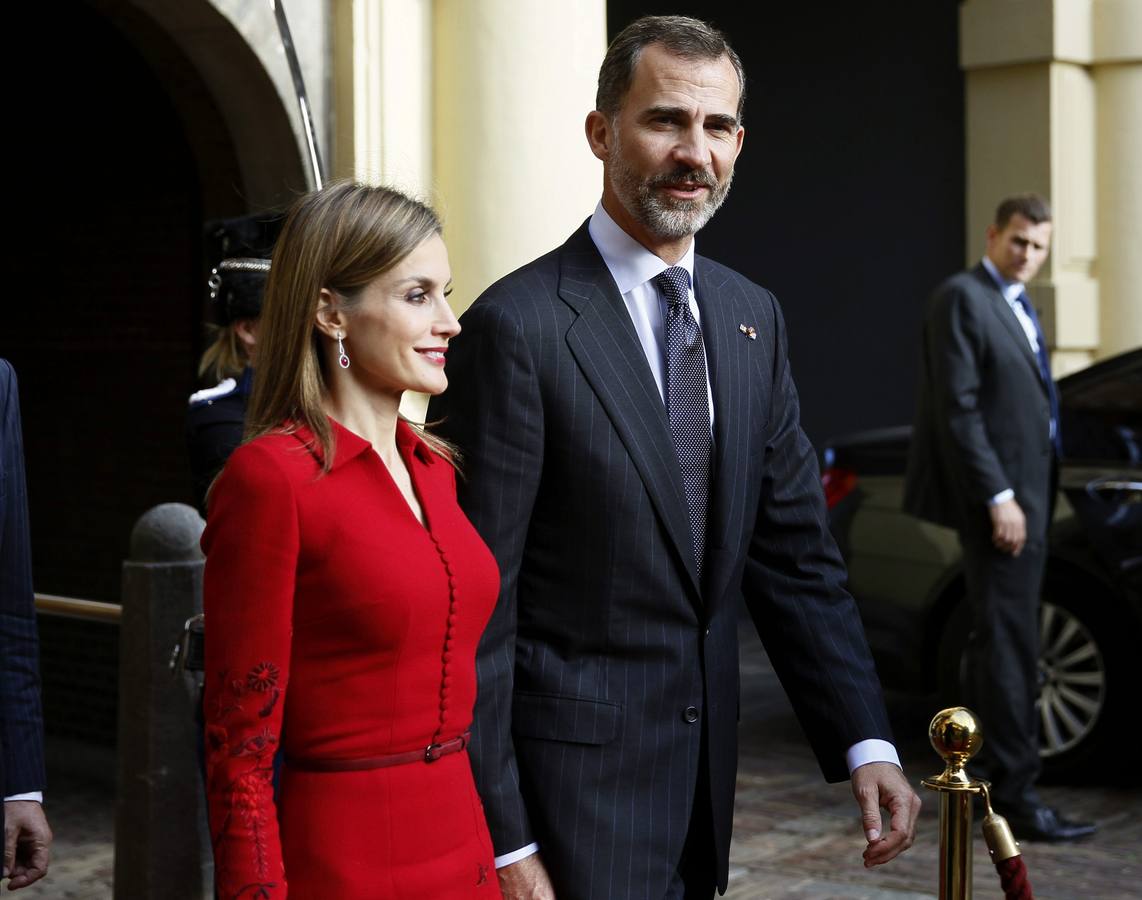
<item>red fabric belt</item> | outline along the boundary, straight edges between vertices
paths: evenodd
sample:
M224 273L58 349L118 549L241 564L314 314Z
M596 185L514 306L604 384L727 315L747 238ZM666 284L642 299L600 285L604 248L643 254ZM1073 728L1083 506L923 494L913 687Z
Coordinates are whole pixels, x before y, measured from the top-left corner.
M418 762L431 763L444 756L464 750L470 741L470 732L466 732L460 736L444 742L431 744L424 749L373 757L350 759L299 758L291 756L286 756L286 765L297 770L315 772L337 772L370 770Z

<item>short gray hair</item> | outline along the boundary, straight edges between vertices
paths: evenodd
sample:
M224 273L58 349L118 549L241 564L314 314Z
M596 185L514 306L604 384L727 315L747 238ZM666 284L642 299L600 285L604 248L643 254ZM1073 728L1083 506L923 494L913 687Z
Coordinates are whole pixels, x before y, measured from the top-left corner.
M740 59L722 32L701 20L683 16L646 16L635 21L622 30L609 45L599 73L595 108L611 119L617 114L629 90L635 70L644 48L653 44L660 44L670 53L688 60L717 60L724 56L729 59L738 77L739 97L736 113L740 125L743 116L746 87L744 68Z

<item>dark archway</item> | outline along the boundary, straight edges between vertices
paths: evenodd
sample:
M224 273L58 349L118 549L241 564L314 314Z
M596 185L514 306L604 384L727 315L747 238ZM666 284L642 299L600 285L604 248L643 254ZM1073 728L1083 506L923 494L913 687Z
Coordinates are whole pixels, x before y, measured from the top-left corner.
M16 268L7 303L10 313L0 334L0 353L14 362L21 385L37 591L110 601L119 599L119 574L131 527L141 513L159 502L190 499L183 429L186 396L196 387L194 371L202 343L206 269L202 256L203 221L286 201L306 183L287 114L255 55L225 19L204 0L136 4L127 0L63 0L49 5L26 4L13 16L12 35L36 36L6 61L18 135L14 168Z

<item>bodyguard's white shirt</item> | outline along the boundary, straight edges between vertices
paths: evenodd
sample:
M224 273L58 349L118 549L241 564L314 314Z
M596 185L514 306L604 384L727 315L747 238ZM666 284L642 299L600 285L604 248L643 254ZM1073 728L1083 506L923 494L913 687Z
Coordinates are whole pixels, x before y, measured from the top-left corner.
M613 221L600 202L588 225L589 234L616 284L626 306L662 399L665 404L666 366L664 319L666 300L654 281L655 277L671 266L636 241ZM876 738L854 744L845 755L850 774L859 766L875 762L888 762L900 766L899 755L891 743ZM700 327L700 313L693 290L695 243L693 239L683 257L673 265L685 268L690 273L689 307ZM540 849L536 842L495 858L495 867L502 868L533 854ZM707 357L707 393L712 428L714 416Z
M1010 307L1018 320L1026 336L1033 354L1038 354L1039 346L1035 325L1017 299L1025 292L1025 285L1018 281L1011 282L1004 279L993 262L986 255L982 261L984 267L995 282Z

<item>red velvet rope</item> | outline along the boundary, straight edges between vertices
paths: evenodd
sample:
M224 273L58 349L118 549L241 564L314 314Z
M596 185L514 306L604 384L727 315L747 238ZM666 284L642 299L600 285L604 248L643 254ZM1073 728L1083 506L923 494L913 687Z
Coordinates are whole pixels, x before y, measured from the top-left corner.
M1006 900L1033 900L1032 890L1025 864L1022 856L1016 856L995 864L1000 877L1001 884L1004 891Z

